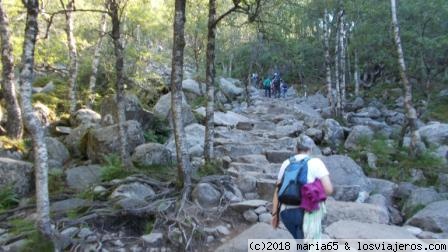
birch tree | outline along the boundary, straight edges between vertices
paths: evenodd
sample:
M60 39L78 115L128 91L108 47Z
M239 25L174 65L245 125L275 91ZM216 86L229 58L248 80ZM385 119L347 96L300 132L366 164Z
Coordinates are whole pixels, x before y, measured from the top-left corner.
M21 101L24 124L32 139L33 145L35 177L36 195L37 225L40 232L47 237L51 239L53 236L53 230L50 223L49 194L48 193L48 156L46 144L44 140L44 131L40 122L33 110L31 101L34 60L35 47L38 30L38 21L39 5L38 0L23 1L27 11L24 42L23 42L22 65L20 71L20 84L22 97Z
M112 22L112 32L111 34L114 46L115 61L116 81L115 83L116 91L117 117L119 130L120 148L120 155L122 163L128 170L132 165L129 154L127 150L127 139L125 125L126 118L125 115L124 97L125 95L125 84L124 61L123 43L122 43L120 27L121 27L121 23L120 19L123 11L124 6L121 6L122 0L108 0L108 14L110 15Z
M334 68L335 68L334 73L335 71L335 79L336 99L336 114L339 115L341 114L341 91L340 80L341 82L340 75L340 61L341 57L340 38L341 36L339 26L340 26L341 18L341 11L339 11L337 15L337 22L335 36L335 56L334 54L335 59Z
M94 95L95 89L97 76L99 63L100 61L100 56L102 45L103 38L106 32L107 27L107 23L106 14L101 15L101 20L100 35L98 41L96 45L92 62L92 72L89 81L89 89L88 94L89 94L87 107L92 108L93 104L95 100L95 93Z
M417 114L412 101L412 88L410 83L407 77L406 71L406 67L404 59L404 55L401 42L399 25L396 10L396 0L391 0L391 4L392 24L394 32L394 41L396 46L397 52L397 58L399 66L400 77L405 91L404 103L405 111L406 109L407 126L409 126L411 134L410 155L415 157L417 153L417 145L420 141L420 136L417 130Z
M176 148L177 165L179 180L184 189L182 197L182 204L185 202L191 190L191 167L188 150L186 143L186 136L182 118L182 90L183 70L184 52L185 42L184 31L186 18L185 13L186 0L175 0L175 8L173 28L173 41L172 58L171 81L171 97L172 119L173 123Z
M333 94L331 72L331 58L329 48L329 36L330 30L329 26L328 13L326 8L324 9L323 28L324 46L325 60L326 80L327 94L329 103L332 113L334 113L335 109L334 99Z
M70 115L74 113L76 109L77 99L76 91L77 87L76 81L78 73L78 57L77 53L76 42L73 30L74 30L74 18L73 16L75 8L75 0L69 0L66 6L63 1L64 0L60 0L61 4L65 11L66 25L65 29L67 37L67 44L69 52L69 89L70 109L69 107Z
M343 8L342 7L340 11L339 30L339 49L340 71L339 75L340 79L339 81L340 91L340 106L338 109L340 114L341 113L342 113L344 109L346 101L346 46L346 37L345 20L344 16L345 12Z
M0 0L0 24L1 46L2 56L1 54L2 70L2 88L6 105L8 122L6 126L7 135L11 138L18 139L22 137L23 131L23 125L21 111L16 92L14 69L14 65L13 50L11 42L11 37L9 29L9 23L7 15L3 8L2 0Z

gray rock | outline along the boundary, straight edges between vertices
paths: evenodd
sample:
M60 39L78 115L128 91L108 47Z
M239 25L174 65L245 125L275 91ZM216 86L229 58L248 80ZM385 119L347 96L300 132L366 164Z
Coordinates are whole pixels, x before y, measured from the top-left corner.
M364 145L370 142L373 138L374 133L369 127L361 125L358 125L353 127L345 142L344 146L346 149L353 150L360 149L361 145L364 144Z
M236 161L238 162L254 164L266 165L269 164L268 160L267 160L265 155L253 154L255 155L246 155L238 157L237 157Z
M140 145L136 147L133 156L132 154L132 159L133 163L139 166L147 166L155 164L167 165L171 164L172 160L171 161L172 153L165 146L158 143L148 143L146 144Z
M254 210L256 214L260 214L268 212L267 208L265 206L261 206L259 207Z
M82 239L85 239L89 236L95 233L92 232L94 231L92 231L88 228L84 227L83 229L82 227L78 234L78 237Z
M62 232L61 230L61 235L66 238L72 238L79 232L79 228L77 227L70 227L66 229L65 228Z
M149 202L148 200L155 195L154 190L148 185L137 182L133 182L133 183L121 185L114 190L110 196L111 200L117 200L116 205L124 209L130 209L145 206Z
M230 205L230 208L238 212L242 213L247 210L250 209L255 209L261 206L266 206L268 202L269 201L255 199L253 200L249 200L233 204Z
M141 236L141 239L147 243L151 245L155 245L155 246L160 244L163 239L163 234L158 232L153 232L153 233L146 235Z
M374 107L367 107L360 109L355 115L358 117L368 117L373 119L377 119L377 118L381 117L381 111Z
M389 223L389 217L387 209L372 204L362 203L347 202L333 201L327 201L327 216L324 222L327 225L331 224L337 221L344 220L349 220L367 223L374 223L385 224Z
M66 177L67 186L78 191L83 191L88 188L88 187L101 182L101 177L102 167L98 165L90 165L86 166L82 166L69 169L65 171Z
M391 125L404 125L406 121L406 117L403 113L395 111L388 111L382 113L384 114L386 123L387 123Z
M402 200L406 200L417 187L411 183L407 182L402 182L400 183L399 183L397 188L395 191L394 197L395 197Z
M185 93L187 92L192 93L198 96L205 92L205 85L203 84L198 83L196 80L191 79L187 79L182 81L182 88ZM202 89L202 93L201 91Z
M418 131L422 139L426 145L431 146L437 147L441 145L448 145L448 124L439 123L435 123L420 128Z
M317 93L306 97L306 101L305 101L307 104L315 109L321 109L325 108L329 106L328 100L326 97L319 93Z
M439 194L432 188L418 188L414 190L413 190L408 198L405 203L402 210L405 215L409 217L417 211L415 210L419 210L421 209L430 203L441 200L441 198Z
M197 124L191 124L186 127L185 126L186 142L187 147L189 150L189 154L191 155L195 153L192 150L193 147L199 148L202 152L203 150L205 134L205 128L203 125ZM166 147L167 149L171 151L172 157L174 161L174 159L176 154L175 147L175 141L173 136L171 136L167 142Z
M361 192L361 188L360 185L335 185L334 188L334 194L332 195L336 200L343 201L355 201L358 197L359 193Z
M118 125L114 125L106 127L90 130L87 137L87 155L91 161L95 162L99 162L103 161L105 156L114 153L119 153L120 147L120 142L118 137L119 133ZM144 138L142 129L140 125L137 121L126 121L124 125L126 133L127 143L127 150L129 154L134 151L135 147L144 143Z
M33 171L33 166L31 163L12 159L8 158L0 158L0 188L4 188L12 185L14 192L19 196L23 196L30 192L32 187Z
M72 157L81 158L85 158L87 155L87 135L90 129L98 128L100 126L97 124L82 124L79 126L71 130L70 134L65 137L64 142Z
M248 175L243 175L238 178L237 183L238 187L241 191L243 193L255 192L256 190L257 184L257 180L255 177Z
M214 124L217 126L230 126L235 127L238 123L242 122L247 123L251 123L250 119L242 115L232 112L233 111L228 111L224 113L217 110L214 114Z
M257 223L251 227L230 240L226 242L215 250L215 252L246 252L248 247L247 243L248 239L292 239L292 237L288 231L280 229L273 230L271 226L265 223ZM269 232L266 231L269 230Z
M56 213L66 213L70 211L89 206L90 204L89 202L83 199L73 198L69 199L55 202L51 204L51 212Z
M216 227L216 232L222 235L226 236L230 234L230 230L226 227L221 225Z
M206 208L214 207L218 205L221 197L221 193L210 184L208 183L201 183L197 184L192 193L193 200L203 207Z
M101 115L98 113L90 109L80 109L75 112L70 118L70 123L72 127L78 127L84 124L99 124L101 121Z
M56 116L53 110L52 110L45 105L39 102L37 102L33 104L34 113L37 117L41 123L41 124L44 128L45 129L50 126L51 123L56 120Z
M259 215L259 222L261 222L269 224L272 222L272 215L269 213L263 213Z
M322 141L323 137L323 131L320 129L314 128L310 128L305 131L305 134L311 138L312 138L315 143L320 143Z
M302 102L302 103L295 105L291 111L286 114L289 114L296 115L296 119L304 121L306 126L310 128L315 127L319 128L319 127L323 122L324 121L320 114L314 109L305 102Z
M329 171L332 182L335 185L340 185L344 186L349 185L359 185L361 190L369 192L371 191L370 184L361 167L353 161L350 157L339 155L333 155L331 156L325 156L321 158L324 163Z
M385 208L386 210L389 204L389 203L385 197L383 195L379 194L373 194L367 199L366 203L367 203L379 206Z
M253 129L255 125L255 123L253 122L249 122L239 121L236 126L237 129L249 131Z
M346 220L342 220L334 223L326 228L325 231L331 238L340 239L368 239L374 241L374 239L416 239L406 228L382 224L376 223L365 223L358 221Z
M448 232L448 214L447 216L448 208L448 200L443 200L445 201L440 201L434 202L428 205L423 209L409 219L406 224L419 227L426 231L439 232Z
M272 200L274 191L276 186L276 179L267 179L261 178L257 180L256 185L257 194L259 195L260 199L270 201Z
M46 137L45 140L47 147L49 164L50 162L55 166L51 166L48 168L55 168L62 169L63 166L65 162L67 162L70 157L69 151L67 149L64 144L61 143L58 139L51 137Z
M374 178L369 178L370 183L372 186L372 192L380 194L384 196L389 206L390 205L391 205L393 201L393 199L397 189L398 189L398 185L395 183L387 180Z
M394 207L390 207L392 206L388 207L389 214L390 218L390 223L396 225L400 225L402 224L404 220L402 215L400 211Z
M133 120L139 122L143 130L149 129L153 124L155 120L153 113L143 109L137 96L132 94L126 94L124 98L125 117L127 121ZM118 123L117 114L117 106L115 98L115 95L104 98L100 106L101 124L105 126L113 125Z
M155 115L169 121L171 125L172 120L171 119L171 93L162 96L158 101L154 107L154 115ZM196 121L193 113L190 106L187 102L185 95L184 95L182 91L182 116L183 122L185 126L195 122Z
M341 145L344 141L345 140L344 131L343 129L338 122L333 119L326 119L323 125L322 129L324 133L324 142L328 144L333 147Z
M439 147L438 147L434 153L439 159L440 157L441 162L446 165L447 163L448 165L448 145L443 145Z
M411 169L410 173L410 177L409 181L413 183L425 181L426 179L426 178L422 170L418 169Z
M270 150L266 151L266 156L267 160L271 163L276 163L280 164L284 162L284 161L288 159L295 154L293 151L283 151L273 150Z
M361 109L365 104L364 100L360 97L356 97L355 100L346 104L346 111L348 112L352 112Z
M366 155L367 161L368 166L370 169L377 170L378 168L376 164L378 159L376 155L373 153L368 152Z
M224 95L230 99L234 99L243 94L243 89L239 87L237 87L233 81L222 77L219 80L220 88Z
M438 189L440 193L448 193L448 175L447 173L443 173L438 175Z

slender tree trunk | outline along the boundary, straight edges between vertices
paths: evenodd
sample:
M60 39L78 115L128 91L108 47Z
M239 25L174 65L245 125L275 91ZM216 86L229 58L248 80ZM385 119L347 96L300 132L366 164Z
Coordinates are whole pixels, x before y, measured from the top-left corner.
M101 32L97 44L95 48L92 64L92 73L90 77L89 84L89 90L88 95L89 93L88 106L90 108L92 108L95 98L95 88L98 70L98 68L100 60L100 56L102 45L102 41L106 31L107 27L107 25L106 14L103 14L101 18L101 29L100 27Z
M73 11L75 9L74 2L76 0L69 0L68 5L67 3L66 10L67 10L65 14L66 18L66 25L67 43L69 51L69 82L70 112L72 114L75 112L77 103L77 97L76 93L77 87L76 81L78 72L78 60L77 55L76 42L75 37L73 32L74 28L74 24Z
M9 28L9 24L6 12L3 9L3 5L2 0L0 0L0 24L1 46L2 55L1 56L1 60L3 69L2 74L2 88L6 104L8 122L6 126L7 135L11 138L18 139L22 137L23 131L23 125L21 111L18 100L16 92L15 80L14 73L14 63L13 52Z
M206 91L207 95L206 110L206 121L204 151L204 157L206 162L210 162L214 157L214 151L213 147L214 137L214 90L215 82L214 84L215 70L215 50L216 28L216 0L209 0L209 6L208 29L207 41L206 58Z
M341 9L340 14L340 24L339 22L340 28L339 26L340 32L339 39L340 47L339 45L340 51L340 70L341 68L340 77L340 108L340 113L343 113L345 107L346 99L346 43L345 45L346 38L346 34L344 18L344 11L345 10Z
M25 35L23 47L22 64L20 71L20 82L22 99L21 100L22 110L25 126L31 137L33 142L36 195L37 223L38 229L42 234L51 239L53 235L53 230L50 223L50 219L48 187L48 157L46 144L44 140L44 131L38 118L34 113L31 101L34 60L35 45L38 32L38 24L37 20L38 16L39 8L38 0L29 0L24 3L27 10L27 16L25 30Z
M355 96L358 97L359 97L359 89L360 85L359 78L359 70L358 55L357 51L355 48L354 55L355 59L354 66L354 73L355 91Z
M120 154L122 163L126 169L132 168L132 165L127 148L127 138L125 126L126 117L125 116L125 106L124 108L125 90L124 61L123 44L121 38L121 33L120 28L121 24L120 19L120 11L119 1L115 0L109 0L109 6L110 14L112 22L112 37L114 45L114 50L116 61L115 65L116 73L116 92L117 114L119 130L120 148Z
M327 93L328 99L332 113L334 113L335 109L335 106L333 97L331 73L331 60L329 46L329 33L328 16L327 9L324 10L323 28L324 32L323 31L324 40L325 62L326 75L326 79Z
M174 33L173 38L172 65L171 76L171 98L172 118L173 122L176 147L177 161L177 165L179 180L184 188L183 200L184 198L185 200L191 190L191 166L189 158L188 148L186 144L186 137L182 117L182 86L183 72L184 50L185 45L184 32L184 28L186 19L185 12L186 0L175 0L175 11L173 29Z
M340 60L340 42L339 44L340 36L340 31L339 27L340 17L338 13L336 31L335 36L336 34L335 45L335 79L336 99L336 114L340 116L341 111L341 107L340 78L340 68L339 64Z
M394 36L395 42L397 49L397 56L399 66L400 74L401 79L404 87L405 93L404 104L406 112L406 115L410 129L411 134L410 155L415 157L417 153L417 145L420 141L420 136L417 130L417 114L412 102L412 88L410 83L407 77L406 71L406 67L401 42L399 27L396 11L396 0L391 0L392 25L394 30Z
M228 76L231 77L232 77L232 69L234 57L233 53L231 53L229 57L229 61Z

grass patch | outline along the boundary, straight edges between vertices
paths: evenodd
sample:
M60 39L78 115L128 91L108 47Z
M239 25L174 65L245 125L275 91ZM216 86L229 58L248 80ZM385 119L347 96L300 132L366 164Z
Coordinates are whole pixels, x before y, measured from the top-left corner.
M65 190L64 174L62 170L54 169L53 169L49 171L48 176L48 185L49 193L54 195L55 194L61 193Z
M50 241L45 237L40 234L36 228L34 223L32 221L25 219L14 219L8 222L11 227L10 232L15 235L25 234L27 241L25 245L20 251L27 252L40 251L47 252L54 251L54 247L51 241Z
M153 121L151 125L151 129L149 129L145 132L144 133L144 137L146 142L154 142L158 143L163 144L167 141L171 132L170 128L169 127L169 123L167 119L162 118L158 116L154 116Z
M124 178L130 175L131 173L125 170L122 165L121 161L118 155L114 154L110 154L112 155L107 155L105 158L105 165L103 165L103 168L101 174L101 180L106 182L111 180Z
M196 174L198 177L202 177L212 175L222 174L222 173L221 169L222 165L221 161L217 160L213 160L210 162L208 162L203 165L197 170Z
M428 109L428 114L425 115L425 119L430 120L436 120L444 122L448 122L448 97L444 96L446 97L437 97L433 99L429 100Z
M10 186L6 186L0 189L0 211L12 208L18 205L19 200L17 194L16 194L12 185L8 185Z
M196 97L193 101L192 99L191 104L192 109L195 109L200 107L204 107L206 106L207 98L206 96L200 96Z
M153 178L164 181L174 179L177 177L177 170L175 166L175 164L171 165L151 164L153 165L142 166L138 167L138 171L143 173Z
M26 141L22 139L12 139L6 136L0 136L0 141L2 149L5 149L14 151L18 151L24 153L26 152L28 148L27 147Z

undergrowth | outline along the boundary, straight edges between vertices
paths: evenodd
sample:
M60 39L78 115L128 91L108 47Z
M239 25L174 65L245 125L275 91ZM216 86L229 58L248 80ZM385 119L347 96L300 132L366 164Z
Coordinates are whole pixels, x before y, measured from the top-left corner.
M110 181L115 179L119 179L124 178L130 175L131 173L125 170L122 164L119 156L115 154L110 154L105 157L105 163L101 172L101 180L105 182Z
M14 190L13 186L9 185L0 189L0 212L14 207L18 205L19 200L17 195Z
M31 220L25 219L14 219L9 221L9 225L11 226L10 232L14 235L25 235L26 243L19 251L28 252L38 251L47 252L54 251L54 247L51 241L50 241L45 237L37 230L35 224Z

